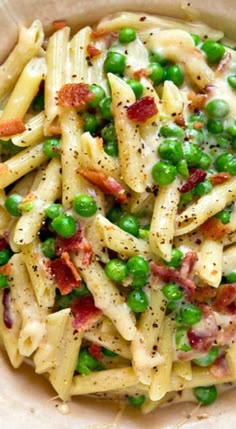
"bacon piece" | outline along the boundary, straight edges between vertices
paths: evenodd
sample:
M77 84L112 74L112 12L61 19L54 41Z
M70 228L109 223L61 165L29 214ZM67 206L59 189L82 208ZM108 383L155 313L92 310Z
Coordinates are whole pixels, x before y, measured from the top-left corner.
M216 339L218 332L218 328L216 320L213 312L209 306L203 304L198 306L202 309L202 317L201 321L194 325L187 333L189 341L191 347L200 352L208 352L211 348L213 344Z
M193 269L195 263L197 262L198 258L197 254L198 253L189 251L184 256L181 263L180 271L180 275L184 278L188 278L190 275Z
M172 282L172 281L178 284L184 289L186 293L189 298L193 296L196 287L194 282L190 279L185 278L181 276L180 271L163 266L159 266L152 262L150 264L151 273L155 276L159 276L161 280L165 281L166 282Z
M143 77L145 78L149 76L151 74L151 70L146 68L143 68L136 70L133 75L135 80L136 80L140 81Z
M145 96L135 102L127 108L127 117L131 120L139 123L143 123L153 116L159 112L155 103L154 97L146 96Z
M200 121L197 121L193 123L193 128L196 130L202 130L200 129L204 128L204 123Z
M187 181L179 190L181 193L185 193L188 192L193 189L196 185L204 180L207 174L206 172L200 169L191 169L191 173Z
M234 314L236 314L236 283L230 283L228 284L224 284L220 286L217 290L217 293L216 298L213 304L213 308L217 311L225 313Z
M198 94L193 91L191 91L188 95L188 99L190 102L189 107L192 111L196 111L203 110L204 107L207 99L207 95L205 94Z
M215 174L210 177L210 180L213 185L218 185L224 183L229 180L231 179L231 175L229 173L225 172L220 172Z
M85 236L84 229L80 226L79 226L76 232L72 237L68 238L64 238L57 236L55 243L55 251L58 256L60 256L62 252L71 252L82 251L83 253L83 258L82 263L86 266L90 264L92 260L93 254L92 247L90 243Z
M108 176L104 173L99 171L93 170L79 169L79 173L86 179L91 183L98 187L100 190L106 194L110 194L114 196L117 202L121 203L121 204L129 202L128 201L128 197L125 190L119 182L115 180L112 176Z
M94 343L92 344L88 347L89 354L90 353L95 359L99 360L102 360L103 358L102 349L100 345Z
M222 238L225 234L230 232L230 228L226 225L223 224L219 219L215 217L211 217L204 223L200 226L200 229L204 236L204 237L209 238L214 240L218 240Z
M182 113L178 113L178 115L177 113L173 119L174 122L178 125L184 127L185 125L185 121L184 117Z
M91 38L96 39L100 38L106 34L106 30L102 28L98 29L94 29L91 33Z
M10 306L10 288L4 288L3 293L2 301L3 307L3 321L6 328L10 329L13 327L13 323Z
M213 287L206 285L208 286L197 287L195 291L194 298L195 301L199 303L204 303L206 300L211 299L216 297L217 289Z
M56 20L52 22L52 26L55 30L59 30L65 27L66 25L67 27L67 21L64 19L60 20Z
M230 345L235 341L236 337L236 318L234 317L233 317L230 324L227 326L221 329L218 334L217 337L216 341L218 346L221 346Z
M4 276L8 276L11 272L11 263L7 263L2 266L0 266L0 273L4 275Z
M1 251L9 247L7 242L5 238L3 237L1 238L0 239L0 251Z
M227 361L224 355L220 355L211 366L210 369L210 373L216 378L221 379L231 374L230 369Z
M95 306L93 297L91 296L84 296L76 299L72 302L71 306L71 310L74 317L73 323L73 327L78 330L83 331L87 329L94 323L102 316L102 311Z
M58 104L63 107L74 107L81 108L85 107L88 102L92 100L96 96L93 92L89 90L89 85L85 83L69 83L62 86L58 93Z
M49 267L52 275L55 279L55 281L62 295L65 295L71 292L75 287L79 287L81 284L81 278L76 268L70 259L68 252L63 252L60 258L50 261Z
M89 44L87 46L87 52L90 58L92 58L96 57L100 55L102 51L94 46L95 45Z
M22 120L20 119L9 119L11 120L1 121L0 122L0 137L6 137L11 136L16 134L20 134L24 132L26 128Z
M228 67L232 57L230 52L227 51L223 56L217 67L215 72L217 76L223 75L222 74L226 71Z

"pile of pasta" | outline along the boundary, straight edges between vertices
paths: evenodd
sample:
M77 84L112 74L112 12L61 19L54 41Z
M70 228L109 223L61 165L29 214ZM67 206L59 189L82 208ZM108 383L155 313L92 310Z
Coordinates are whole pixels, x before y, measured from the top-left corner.
M235 119L236 55L232 48L221 43L223 34L202 24L180 22L149 15L122 13L103 19L94 29L88 26L71 35L66 22L53 23L56 30L49 38L45 38L41 22L37 20L28 28L20 27L18 43L0 68L0 138L1 158L0 171L0 339L13 367L17 368L26 360L33 363L36 373L46 376L61 399L65 402L75 395L95 395L120 399L128 398L129 402L146 413L157 406L180 397L179 391L193 391L189 397L207 405L216 398L218 386L236 379L235 341L236 257L236 166L236 123Z

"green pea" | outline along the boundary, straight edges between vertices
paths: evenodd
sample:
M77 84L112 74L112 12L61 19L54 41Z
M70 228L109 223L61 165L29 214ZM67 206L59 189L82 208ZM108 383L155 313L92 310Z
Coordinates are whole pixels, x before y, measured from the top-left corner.
M213 100L207 103L205 107L206 112L210 118L220 119L223 118L229 114L230 109L229 105L227 101L223 99L213 99Z
M195 122L203 122L201 123L206 124L207 119L206 118L206 117L202 111L199 111L199 112L191 114L190 116L189 114L188 120L190 124L191 122L191 124Z
M34 99L32 103L32 107L35 112L42 112L40 111L44 110L44 95L42 94L38 94L40 95L37 95Z
M233 140L231 144L232 144L232 149L235 150L236 150L236 138L234 139Z
M96 202L93 197L87 194L78 194L74 197L72 205L75 212L80 216L84 217L88 217L92 216L96 213L98 208Z
M188 191L190 192L187 192L183 194L181 194L180 199L179 207L181 208L187 205L192 201L193 197L193 191Z
M145 293L142 289L134 289L128 294L127 299L127 304L131 309L133 312L138 313L144 312L147 308L149 304L147 295Z
M235 174L236 176L236 157L230 153L223 153L216 158L215 163L216 170L219 172L227 172L234 176Z
M188 164L187 163L185 159L182 159L176 164L177 172L180 174L185 178L188 178L189 176Z
M233 137L236 137L236 120L234 119L230 121L226 124L225 131Z
M111 357L117 357L118 355L118 354L104 347L102 347L102 352L104 356Z
M175 301L180 300L183 296L184 295L182 290L179 287L179 286L174 283L167 283L162 287L162 291L165 297L170 301Z
M181 327L177 327L175 335L176 349L182 351L187 352L192 350L192 347L190 346L187 334L187 328Z
M139 233L139 230L140 226L138 221L134 216L130 215L125 215L119 219L117 223L118 226L123 230L127 232L136 237L138 237Z
M2 289L8 286L8 280L6 276L1 273L0 274L0 289Z
M211 181L206 179L206 180L197 184L194 189L194 194L200 197L209 193L213 189L213 185L212 185Z
M198 167L199 168L203 170L208 170L211 165L212 161L211 157L207 154L206 153L202 153L199 161L197 165Z
M190 141L195 144L199 146L200 145L204 143L204 135L202 130L197 130L193 127L189 126L187 130L187 136Z
M233 75L229 75L227 78L227 81L231 88L235 90L236 88L236 75L234 74Z
M178 314L177 315L177 322L181 324L188 325L193 325L197 323L201 320L202 316L202 312L200 308L193 304L187 303L188 304L184 304L180 309Z
M143 274L139 276L133 275L132 280L131 286L134 287L141 288L147 284L148 280L148 274Z
M165 66L168 62L168 60L164 57L162 52L160 51L162 50L156 50L155 52L151 52L149 55L149 61L152 62L158 63L162 65L163 66Z
M144 88L143 87L142 83L138 81L133 79L128 79L126 83L131 87L136 97L136 99L138 99L142 96Z
M106 216L109 221L113 223L117 223L120 218L124 215L124 213L120 205L116 204L115 206L111 207L109 211L107 212Z
M147 229L143 227L144 228L140 228L139 233L139 238L144 239L144 240L148 239L149 235L150 226L149 229Z
M83 131L85 132L89 132L92 134L96 133L97 129L98 131L99 124L98 119L97 121L96 115L88 112L84 112L82 115L83 125Z
M117 52L115 52L109 51L104 62L104 71L107 73L111 72L110 73L122 75L124 73L126 65L126 57L123 55Z
M183 157L183 151L181 142L175 139L171 138L167 139L164 139L160 144L158 148L158 153L161 158L165 160L169 161L174 164L178 163Z
M189 167L194 167L198 166L199 163L202 155L202 152L200 148L192 143L186 143L183 147L184 156Z
M149 272L150 271L148 262L141 256L137 255L132 257L128 260L127 265L128 273L132 275L132 276L136 276L136 277L148 274Z
M2 266L6 264L9 260L12 255L11 249L7 248L0 251L0 266Z
M162 66L158 63L155 63L153 62L148 65L148 69L149 69L151 73L150 72L149 78L154 82L152 83L156 86L160 84L164 81L164 70Z
M59 158L60 156L60 140L56 138L50 138L45 141L43 145L43 151L44 155L50 158Z
M210 118L207 123L207 128L209 132L213 134L217 134L222 133L224 129L223 124L219 119Z
M110 123L103 128L101 132L101 137L102 135L103 140L105 143L117 141L115 140L117 139L115 127L113 123Z
M45 213L48 218L53 219L61 214L62 214L62 204L52 203L45 209Z
M22 200L22 196L16 193L13 193L6 198L4 205L9 214L16 217L20 217L21 215L21 214L18 208L19 205Z
M103 119L110 120L114 119L111 111L111 105L112 101L111 97L106 97L99 103L100 111L101 115Z
M85 282L82 279L81 285L78 287L73 289L72 293L73 297L78 297L91 295L91 294Z
M162 260L164 264L170 267L179 268L181 266L181 262L183 258L184 255L183 252L176 248L172 248L171 253L171 259L170 261Z
M221 60L225 53L225 49L223 45L215 41L210 40L206 40L201 46L201 50L206 54L207 60L210 64L215 64L219 62Z
M214 216L217 218L224 224L228 224L230 222L230 218L231 216L230 212L226 210L223 210L219 212Z
M89 375L90 374L92 370L96 370L99 364L99 361L92 356L88 351L86 348L85 348L80 351L76 367L76 370L81 374L85 375Z
M176 167L166 161L160 161L154 165L152 169L152 177L155 182L159 185L168 185L172 183L175 180L177 172Z
M45 257L49 258L50 259L54 259L56 257L55 250L55 239L52 237L51 237L47 239L42 243L42 251Z
M91 84L90 86L89 84L89 90L94 93L95 97L89 102L88 102L87 106L91 108L96 109L101 101L105 98L106 95L104 89L99 85L95 84Z
M120 43L124 44L129 43L135 40L136 38L136 31L134 29L130 28L126 27L128 28L124 28L119 31L119 34L118 38Z
M199 366L204 367L206 367L212 364L217 358L219 354L219 351L217 347L212 347L209 352L201 356L193 361L193 362Z
M159 131L162 136L167 137L175 137L182 140L184 139L185 135L183 128L182 128L174 123L169 123L171 124L161 126L160 130Z
M217 396L217 391L215 386L213 385L211 386L201 386L194 388L194 390L193 391L196 398L202 405L208 405L212 403L216 400Z
M142 395L129 396L128 399L129 403L134 407L138 408L142 406L145 401L145 395L142 394Z
M117 141L110 141L104 144L104 150L109 156L113 157L117 157L119 152L118 144Z
M184 81L184 76L181 68L177 65L171 65L167 67L165 71L165 80L169 80L173 82L178 87L182 85Z
M202 41L199 35L192 33L190 34L194 42L195 46L200 45Z
M226 280L230 283L236 283L236 270L229 273L230 274L225 275Z
M60 236L66 238L68 238L74 235L76 231L76 224L74 219L71 215L61 214L53 219L51 225L54 231Z
M117 258L110 260L106 265L104 269L105 273L110 280L118 282L123 280L127 277L128 273L126 262L123 261Z
M230 145L232 140L230 136L226 135L222 135L224 134L220 135L217 135L216 138L217 145L222 149L228 149Z
M176 311L176 310L178 307L178 302L176 301L169 301L166 306L166 313L168 314L174 311Z
M22 200L19 204L18 206L18 210L22 213L22 212L26 213L31 211L34 207L34 202L29 200L30 201L24 200L26 201Z

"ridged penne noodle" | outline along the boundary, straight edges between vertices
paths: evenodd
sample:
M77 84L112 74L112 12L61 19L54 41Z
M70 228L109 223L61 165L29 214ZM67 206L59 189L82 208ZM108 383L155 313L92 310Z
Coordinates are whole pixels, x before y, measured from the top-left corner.
M232 245L223 251L223 260L222 265L223 263L222 270L222 274L225 275L226 275L230 273L236 269L236 245Z
M16 135L12 138L12 142L17 146L22 147L32 146L36 144L41 142L44 138L44 129L43 129L45 117L44 112L41 112L35 116L33 116L30 120L25 123L26 129L22 134Z
M201 279L209 285L214 287L218 287L221 281L222 275L223 251L223 246L222 242L209 239L205 239L202 244L199 256L198 267L198 274Z
M170 382L168 387L168 391L176 391L180 390L193 388L199 386L209 386L234 381L234 377L233 374L229 374L221 378L214 377L210 372L208 368L200 367L195 366L192 370L192 380L184 380L178 376L173 372L171 376Z
M88 66L88 56L87 47L89 43L92 30L89 26L87 26L75 34L71 40L69 44L70 62L70 72L69 81L74 83L81 82L92 83L90 77L90 68L92 68Z
M183 378L185 380L192 380L192 370L191 361L175 361L173 365L173 370L175 374L179 377Z
M162 97L163 109L168 115L177 115L182 113L183 112L184 102L182 95L180 91L176 85L171 81L166 80L164 84L163 89Z

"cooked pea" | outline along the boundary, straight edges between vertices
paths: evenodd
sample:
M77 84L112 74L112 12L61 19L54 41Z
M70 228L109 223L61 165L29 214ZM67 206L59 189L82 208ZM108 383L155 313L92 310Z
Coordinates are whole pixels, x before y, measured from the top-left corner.
M194 194L200 197L207 194L208 193L213 189L213 185L212 185L211 181L206 179L204 181L197 184L194 189Z
M229 105L227 101L223 99L214 99L206 104L205 109L210 118L220 119L223 118L229 114L230 109Z
M145 395L137 395L133 396L129 396L128 399L129 403L134 407L139 408L137 407L141 407L144 402L146 398L145 399Z
M167 261L163 259L164 264L171 267L178 268L181 266L181 262L183 258L184 255L183 252L176 248L172 248L171 253L171 260L169 261Z
M193 325L197 323L201 320L202 316L202 312L200 308L193 304L189 303L182 305L176 318L177 322L184 325Z
M149 303L148 298L144 291L141 289L135 289L129 293L127 297L127 305L130 307L133 312L138 313L144 312L147 308Z
M16 193L13 193L6 198L4 205L9 214L16 217L20 217L21 215L21 213L18 208L19 205L22 200L22 196Z
M231 214L230 213L228 210L223 210L219 212L214 216L217 218L224 224L228 224L230 221Z
M174 123L168 123L170 124L161 126L160 131L159 129L160 134L164 137L175 137L182 140L184 139L185 135L183 128Z
M225 50L224 46L221 44L215 41L211 40L207 40L201 45L201 49L206 55L207 59L210 64L214 64L219 62L222 58L224 56Z
M123 230L127 232L136 237L138 237L139 233L139 230L140 226L138 221L134 216L130 215L125 215L119 219L117 223L118 226Z
M73 202L73 208L78 215L84 217L89 217L94 215L98 209L97 204L93 197L87 194L78 194L74 197Z
M54 231L60 236L65 237L63 238L68 238L74 235L76 231L76 224L74 219L71 215L61 214L53 219L51 225Z
M148 65L148 69L149 69L151 73L150 72L149 78L154 82L152 83L156 86L160 84L164 81L164 70L162 66L158 63L155 63L153 62Z
M90 86L89 84L89 90L94 93L95 97L89 102L87 103L88 107L96 109L101 101L105 98L106 95L104 89L99 85L95 84L91 84Z
M216 170L219 172L227 172L234 176L236 175L236 157L230 153L223 153L216 158L215 163Z
M123 55L117 52L115 52L109 51L104 62L104 71L107 73L111 73L123 75L126 65L126 57Z
M165 71L165 80L169 80L173 82L178 87L182 85L184 81L184 75L180 66L176 65L171 65L167 67Z
M212 364L217 358L219 354L219 351L217 347L212 347L209 352L203 355L196 359L194 359L194 363L202 367L206 367Z
M198 166L199 163L202 156L202 153L201 149L197 146L191 143L187 142L183 147L184 156L189 167L194 167Z
M135 40L136 38L136 31L134 29L126 27L126 28L121 29L119 32L118 38L120 43L125 44L129 43Z
M163 140L158 147L158 153L161 158L165 160L169 161L174 164L178 163L183 157L183 151L181 142L173 138L169 138Z
M166 161L160 161L154 165L152 169L152 177L155 182L159 185L168 185L174 181L176 177L177 172L175 166Z
M201 386L194 388L194 394L197 400L203 405L208 405L212 403L216 400L217 396L217 391L215 386L213 385L211 386Z
M125 279L128 273L126 262L123 261L117 258L110 260L106 265L104 269L105 272L108 278L112 280L117 282L121 281Z
M218 119L210 118L207 123L207 128L210 133L215 134L219 134L223 132L224 128L223 123Z
M142 95L144 89L142 83L138 81L133 79L129 79L128 81L127 79L127 84L131 87L136 97L136 99L139 99Z
M227 81L231 88L235 90L236 88L236 76L235 74L231 74L233 75L229 75L227 78Z
M177 284L173 283L167 283L162 287L162 291L165 297L170 301L175 301L180 300L183 296L184 295L183 292Z

